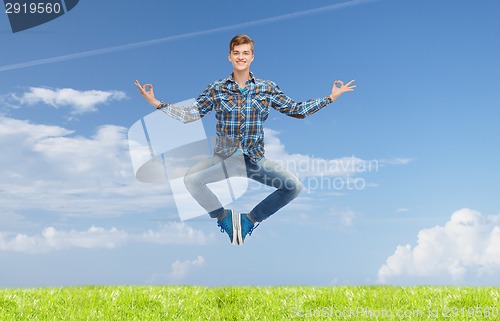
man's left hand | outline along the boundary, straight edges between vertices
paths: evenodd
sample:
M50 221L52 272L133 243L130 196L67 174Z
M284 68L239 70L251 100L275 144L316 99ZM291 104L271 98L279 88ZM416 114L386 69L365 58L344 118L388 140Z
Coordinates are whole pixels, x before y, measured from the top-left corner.
M336 80L333 85L332 91L329 97L333 100L332 101L336 100L339 96L346 92L348 92L353 91L356 86L351 84L356 80L352 80L345 84L340 80Z

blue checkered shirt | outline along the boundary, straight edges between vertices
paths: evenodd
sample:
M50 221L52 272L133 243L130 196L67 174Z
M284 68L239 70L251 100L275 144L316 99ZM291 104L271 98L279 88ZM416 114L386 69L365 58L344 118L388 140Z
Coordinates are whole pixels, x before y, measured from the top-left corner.
M303 118L316 112L332 102L329 97L308 100L304 102L296 102L284 94L274 82L266 80L257 79L250 72L250 78L246 83L246 89L242 91L232 76L214 82L208 86L196 100L192 106L177 106L162 102L157 108L174 118L186 123L198 120L214 109L216 118L216 144L214 152L225 157L230 156L239 147L245 155L249 156L252 160L257 161L264 156L264 137L263 124L268 117L270 107L286 115L297 118Z

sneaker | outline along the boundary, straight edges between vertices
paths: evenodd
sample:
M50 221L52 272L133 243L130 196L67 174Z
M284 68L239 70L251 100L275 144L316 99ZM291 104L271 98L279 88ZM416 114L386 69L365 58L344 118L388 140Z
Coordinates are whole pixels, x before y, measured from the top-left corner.
M232 210L225 210L226 214L225 218L217 221L218 226L219 226L222 233L227 233L232 244L236 245L238 244L237 239L237 232L239 224L239 217L235 217L239 214L236 213Z
M245 239L247 235L250 236L255 228L260 224L254 225L251 221L247 216L248 215L242 213L240 216L240 226L241 228L238 232L238 240L239 244L243 244Z

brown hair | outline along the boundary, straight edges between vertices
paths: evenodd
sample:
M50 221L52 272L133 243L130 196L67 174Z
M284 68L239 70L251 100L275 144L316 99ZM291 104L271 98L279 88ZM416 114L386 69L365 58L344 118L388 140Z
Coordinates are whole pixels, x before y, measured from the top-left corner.
M233 50L235 46L238 46L244 44L250 44L252 52L253 55L254 51L254 42L250 37L245 34L238 34L231 39L229 46L229 54Z

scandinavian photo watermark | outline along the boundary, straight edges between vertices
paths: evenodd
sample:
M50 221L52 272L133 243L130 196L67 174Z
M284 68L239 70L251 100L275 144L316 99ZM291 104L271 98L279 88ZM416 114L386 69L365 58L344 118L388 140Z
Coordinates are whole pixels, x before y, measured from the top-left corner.
M351 157L329 160L313 158L313 157L305 156L299 159L289 158L275 160L281 167L291 171L296 174L301 184L304 191L309 194L319 190L340 191L357 191L364 190L368 185L365 178L355 176L360 174L373 173L378 172L380 165L378 160L363 160L353 156ZM254 185L251 189L259 189L260 185ZM295 182L289 182L291 187ZM287 180L283 184L287 187ZM271 184L273 187L277 184Z

